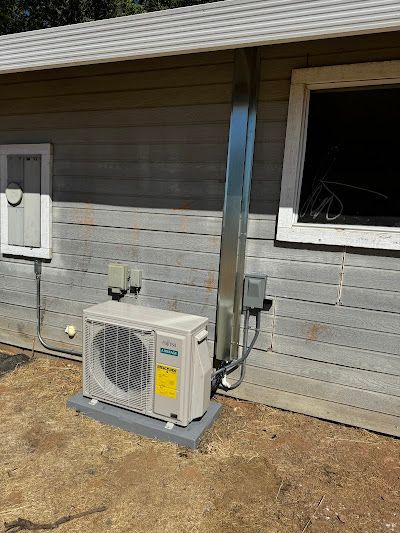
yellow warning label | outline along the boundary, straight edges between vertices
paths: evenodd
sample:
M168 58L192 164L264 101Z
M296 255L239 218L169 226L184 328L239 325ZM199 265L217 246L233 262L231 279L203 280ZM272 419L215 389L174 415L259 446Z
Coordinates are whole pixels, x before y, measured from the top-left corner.
M176 398L177 393L178 377L178 368L162 364L156 364L156 370L155 391L157 394L171 398Z

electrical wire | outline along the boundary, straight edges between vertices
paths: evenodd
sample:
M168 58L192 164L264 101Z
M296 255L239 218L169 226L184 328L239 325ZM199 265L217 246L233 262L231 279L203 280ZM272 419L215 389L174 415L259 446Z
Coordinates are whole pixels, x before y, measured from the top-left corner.
M71 360L82 361L82 353L76 351L53 346L47 343L43 338L41 332L41 308L40 304L41 300L41 274L42 266L40 261L35 260L34 268L36 279L36 303L37 325L37 336L39 340L43 347L49 350L63 354L65 355L60 356Z
M247 348L247 341L249 325L250 310L246 308L244 325L243 346L243 354L241 358L226 365L214 372L213 376L213 380L218 379L219 383L218 388L221 388L226 391L236 389L244 380L246 369L246 361L252 350L259 336L260 330L261 314L260 310L257 311L256 318L256 326L253 338L249 346ZM233 384L225 384L220 381L220 377L223 373L223 379L239 367L241 365L241 373L239 379Z

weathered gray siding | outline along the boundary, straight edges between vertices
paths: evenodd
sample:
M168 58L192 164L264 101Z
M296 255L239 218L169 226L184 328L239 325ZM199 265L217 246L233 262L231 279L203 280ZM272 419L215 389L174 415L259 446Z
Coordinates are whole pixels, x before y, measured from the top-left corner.
M44 336L54 342L69 343L63 329L68 322L78 326L78 336L70 343L79 348L81 338L80 312L90 304L107 299L106 271L109 262L118 260L142 267L145 279L138 303L209 316L213 337L221 224L233 62L232 51L8 76L0 78L0 143L52 142L54 146L53 209L53 260L43 271ZM400 254L275 243L274 238L279 196L291 68L400 58L399 35L389 34L269 47L262 50L262 71L247 259L247 270L262 271L269 275L267 291L273 302L271 310L263 314L262 334L251 357L245 384L236 391L239 396L310 414L400 435L400 296ZM35 286L32 262L2 257L0 264L0 341L30 347L35 333Z
M44 335L50 340L81 346L80 316L84 307L107 298L107 263L118 260L143 267L145 280L139 299L143 304L196 312L214 319L219 247L232 76L232 52L178 58L125 63L7 76L0 79L0 143L51 142L54 146L53 204L53 260L43 270ZM0 340L31 346L35 328L35 286L32 262L2 258L0 265L1 281ZM70 343L62 329L68 323L74 323L78 329L77 337Z
M265 344L251 356L251 364L244 387L238 389L238 395L274 405L400 435L400 253L276 243L265 236L265 240L249 238L248 252L249 262L269 275L268 294L274 297L271 352L265 352ZM392 59L400 59L399 33L366 37L330 40L264 48L262 52L262 74L255 159L255 188L261 179L268 179L268 187L272 192L270 206L261 211L264 217L274 221L278 208L278 195L283 154L291 69L296 68Z

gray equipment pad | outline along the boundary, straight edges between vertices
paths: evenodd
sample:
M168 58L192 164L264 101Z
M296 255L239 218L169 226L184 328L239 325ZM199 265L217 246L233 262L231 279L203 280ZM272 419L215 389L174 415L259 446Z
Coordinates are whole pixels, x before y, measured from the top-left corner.
M147 437L175 443L193 449L197 448L204 433L212 424L217 417L222 406L218 403L214 401L211 402L208 410L201 419L192 421L187 427L181 427L176 425L171 429L166 429L166 422L98 401L95 405L90 405L90 399L85 397L81 392L68 400L67 406L92 418L100 422L115 426L130 432L138 434Z

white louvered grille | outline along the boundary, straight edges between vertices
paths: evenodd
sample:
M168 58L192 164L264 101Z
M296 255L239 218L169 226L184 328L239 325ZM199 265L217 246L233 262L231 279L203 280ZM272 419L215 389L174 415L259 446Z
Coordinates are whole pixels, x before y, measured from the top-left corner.
M152 412L154 373L154 332L99 321L85 320L84 367L84 395L140 412L147 413Z

